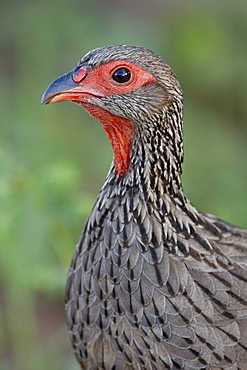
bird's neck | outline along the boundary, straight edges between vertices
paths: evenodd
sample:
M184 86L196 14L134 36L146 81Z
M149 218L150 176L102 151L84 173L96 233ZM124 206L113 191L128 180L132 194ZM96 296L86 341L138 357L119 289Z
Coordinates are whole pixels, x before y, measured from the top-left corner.
M183 153L182 122L182 109L178 104L174 103L158 117L153 117L153 122L149 121L136 124L130 122L122 131L118 130L118 135L113 136L118 139L118 145L110 138L114 153L114 165L111 169L107 178L107 182L115 185L119 184L123 187L135 187L147 195L149 199L157 199L165 194L173 198L184 198L183 193L180 176L182 171ZM126 140L125 147L120 139ZM104 125L106 130L113 127ZM122 122L120 117L119 123L126 124L126 122ZM116 127L121 127L121 125L116 125ZM123 148L121 153L119 148ZM118 153L122 154L119 157ZM127 152L123 152L127 149Z
M85 106L89 113L99 120L102 124L107 134L114 152L114 165L111 170L107 181L112 183L112 177L118 183L125 184L129 186L136 186L146 193L161 195L165 193L174 197L182 193L182 189L180 176L182 171L183 151L182 122L182 103L174 100L173 104L165 108L160 115L155 115L141 122L132 122L128 119L117 116L101 108L89 104Z
M140 176L147 185L150 191L158 193L166 193L172 196L175 196L182 191L181 179L183 156L182 118L182 112L175 106L171 106L169 109L164 111L162 116L156 117L153 120L153 124L148 123L147 127L139 131L134 140L132 152L131 165L134 171L138 171Z

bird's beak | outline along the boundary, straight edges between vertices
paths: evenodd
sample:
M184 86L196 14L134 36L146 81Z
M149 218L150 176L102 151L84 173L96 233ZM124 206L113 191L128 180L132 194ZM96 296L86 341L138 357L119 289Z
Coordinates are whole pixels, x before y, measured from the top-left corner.
M96 88L92 86L85 81L84 80L87 75L86 69L84 69L76 67L74 70L68 73L61 76L52 82L45 91L41 100L41 104L47 104L59 102L64 101L73 101L77 103L84 103L89 101L90 97L100 97L103 95L98 92ZM80 74L80 79L78 79L78 71Z

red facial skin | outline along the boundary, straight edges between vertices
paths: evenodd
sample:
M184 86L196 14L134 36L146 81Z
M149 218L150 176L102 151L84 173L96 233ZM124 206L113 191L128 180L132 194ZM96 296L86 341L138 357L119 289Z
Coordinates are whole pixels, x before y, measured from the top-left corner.
M154 76L140 67L126 61L116 60L99 66L91 70L86 66L82 66L73 76L73 80L78 83L78 87L65 91L54 96L50 102L57 102L69 100L83 105L85 109L102 123L107 134L114 152L114 157L116 174L121 177L125 175L130 163L130 154L134 129L130 120L115 115L97 106L90 101L92 97L96 97L100 98L115 95L119 95L127 93L133 90L157 81ZM112 77L113 73L120 68L127 68L131 73L130 80L124 83L117 83Z

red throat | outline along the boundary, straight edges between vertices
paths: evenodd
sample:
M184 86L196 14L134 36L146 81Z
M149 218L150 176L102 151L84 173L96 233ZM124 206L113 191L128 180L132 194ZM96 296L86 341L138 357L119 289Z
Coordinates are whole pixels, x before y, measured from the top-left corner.
M103 125L103 127L107 134L114 152L114 159L115 169L118 176L123 177L126 173L129 167L130 159L130 154L132 143L133 131L133 127L131 123L128 119L116 116L105 110L101 108L88 104L82 104L89 113L100 121Z

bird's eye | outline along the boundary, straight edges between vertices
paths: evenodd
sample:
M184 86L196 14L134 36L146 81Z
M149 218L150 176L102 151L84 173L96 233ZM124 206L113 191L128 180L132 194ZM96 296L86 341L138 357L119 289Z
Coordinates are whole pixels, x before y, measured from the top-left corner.
M126 68L119 68L114 72L112 76L113 80L119 83L125 83L129 81L131 77L131 72Z

